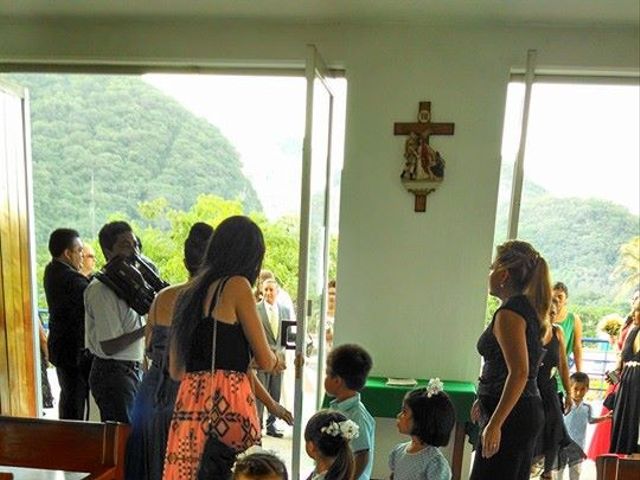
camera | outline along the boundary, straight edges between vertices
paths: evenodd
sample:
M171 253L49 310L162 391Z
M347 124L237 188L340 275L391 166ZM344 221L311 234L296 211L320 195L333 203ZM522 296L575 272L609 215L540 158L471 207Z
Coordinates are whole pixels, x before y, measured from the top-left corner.
M160 278L152 266L137 253L129 257L117 256L112 259L104 266L102 270L96 273L96 278L105 284L134 310L140 315L147 315L157 292L170 285Z

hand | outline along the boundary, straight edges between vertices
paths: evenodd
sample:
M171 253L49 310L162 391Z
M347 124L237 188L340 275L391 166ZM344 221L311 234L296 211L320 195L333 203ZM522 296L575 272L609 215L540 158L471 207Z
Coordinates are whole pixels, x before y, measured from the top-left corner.
M573 402L569 394L567 393L564 397L564 413L567 414L568 414L571 409Z
M276 358L276 362L273 368L272 373L280 373L286 369L286 364L284 354L279 352L275 353Z
M470 413L470 418L473 423L478 423L480 419L481 415L480 405L479 400L475 400L471 408Z
M501 439L501 428L495 425L490 421L489 422L482 433L482 456L485 458L489 458L496 454L499 451Z
M270 413L279 418L283 420L289 425L293 425L294 419L292 413L288 411L288 410L278 403L274 402L271 407L268 409Z

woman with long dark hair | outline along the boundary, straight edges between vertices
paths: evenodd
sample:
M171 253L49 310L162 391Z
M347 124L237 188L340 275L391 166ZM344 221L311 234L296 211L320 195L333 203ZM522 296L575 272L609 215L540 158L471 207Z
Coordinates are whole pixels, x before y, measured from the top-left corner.
M257 225L247 217L233 216L220 223L209 243L200 273L183 293L178 301L174 319L169 358L170 372L173 378L181 381L174 409L165 458L164 479L193 479L197 477L205 444L211 437L235 453L241 452L260 441L260 429L251 382L250 363L253 356L258 368L269 371L282 367L277 357L269 348L263 328L257 313L252 288L259 273L265 250L262 233Z
M535 442L544 422L543 407L536 381L538 368L543 352L541 338L548 329L548 315L551 302L551 288L547 263L541 255L528 243L512 239L497 247L497 254L490 271L489 282L489 293L502 301L491 322L478 340L478 351L485 358L478 388L478 399L474 404L471 414L472 420L478 422L482 433L477 445L471 480L493 480L497 479L526 480L529 476Z
M181 293L190 286L190 282L198 273L208 243L214 231L210 225L198 221L191 228L184 244L184 264L189 276L189 281L165 288L155 297L149 312L145 333L145 350L147 359L150 365L145 374L137 394L133 412L132 430L128 440L125 462L125 479L130 480L158 480L162 477L165 452L169 428L179 384L169 377L167 361L171 325L177 301Z

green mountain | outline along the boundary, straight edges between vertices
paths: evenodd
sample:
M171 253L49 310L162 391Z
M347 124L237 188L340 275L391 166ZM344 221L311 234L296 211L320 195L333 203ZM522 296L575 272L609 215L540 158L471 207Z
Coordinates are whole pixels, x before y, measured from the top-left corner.
M215 126L189 112L177 102L135 76L121 76L66 74L14 74L5 76L8 80L28 88L30 97L32 150L37 243L43 245L52 229L64 226L75 228L86 238L96 237L97 230L114 213L120 212L134 219L138 218L137 204L164 196L175 209L189 210L199 194L214 194L226 199L241 199L247 211L261 211L261 205L251 183L243 176L237 151Z
M521 210L518 237L532 243L545 257L550 265L553 281L561 281L567 284L573 301L585 303L613 302L620 288L620 281L613 276L621 245L640 234L640 219L625 207L608 201L594 198L561 198L553 196L540 186L525 180L523 188L523 198ZM509 194L498 205L495 242L500 243L506 238ZM511 192L512 167L508 165L503 167L501 177L501 191Z

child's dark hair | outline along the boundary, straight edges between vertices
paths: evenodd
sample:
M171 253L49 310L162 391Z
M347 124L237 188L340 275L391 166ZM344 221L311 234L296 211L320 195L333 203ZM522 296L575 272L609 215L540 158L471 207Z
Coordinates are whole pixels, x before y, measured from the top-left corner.
M238 479L240 474L253 479L258 479L274 477L284 480L288 480L288 475L285 464L277 457L271 453L263 452L246 455L237 461L234 470L234 479Z
M346 438L339 432L335 435L322 431L324 427L328 427L334 422L338 424L347 420L347 419L342 413L331 410L321 410L312 416L307 423L304 434L305 441L312 442L323 457L334 458L334 462L328 470L325 476L325 480L343 480L352 478L354 471L354 460L350 445L350 440Z
M359 391L364 387L367 377L372 367L372 360L368 352L358 345L352 344L344 344L333 349L327 358L328 374L332 376L337 376L343 379L347 387L352 390Z
M571 384L572 383L578 383L582 385L584 385L588 388L590 383L590 379L588 375L586 373L582 372L574 372L570 377Z
M446 446L449 442L450 436L456 420L455 410L451 401L446 393L442 392L433 394L429 398L427 388L420 388L407 393L404 399L404 406L411 411L413 427L411 434L416 436L425 444L437 447Z

